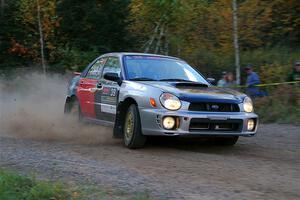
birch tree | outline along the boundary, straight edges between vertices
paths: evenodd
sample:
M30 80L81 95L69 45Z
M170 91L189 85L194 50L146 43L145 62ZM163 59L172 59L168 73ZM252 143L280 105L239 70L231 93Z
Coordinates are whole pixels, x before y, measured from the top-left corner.
M169 52L170 36L171 38L170 30L174 30L173 25L177 22L173 19L177 10L179 2L175 0L151 1L133 0L131 4L131 19L133 23L130 28L134 35L139 37L143 43L142 47L142 51L147 52L165 54L167 55Z
M36 0L37 8L37 18L39 33L40 46L41 58L41 62L43 70L44 75L46 75L46 70L44 51L45 52L44 46L44 42L43 29L41 21L41 11L40 4L39 0Z
M236 81L239 86L240 84L240 55L239 51L238 34L238 25L237 8L237 1L235 0L232 1L233 19L233 39L235 55L235 59L236 73Z
M59 22L58 18L56 14L56 0L21 0L20 5L20 13L19 18L21 22L24 26L28 34L24 42L25 46L29 49L29 55L37 62L41 63L44 73L46 73L46 66L47 60L52 59L52 54L55 50L55 29L59 26Z

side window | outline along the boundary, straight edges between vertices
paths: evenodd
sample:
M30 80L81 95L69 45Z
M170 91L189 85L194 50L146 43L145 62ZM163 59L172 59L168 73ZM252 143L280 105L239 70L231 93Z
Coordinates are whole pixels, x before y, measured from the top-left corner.
M120 77L121 72L121 68L119 60L119 58L115 57L109 57L107 60L107 61L104 67L103 74L104 75L106 73L117 73Z
M89 70L87 74L86 78L99 79L101 76L101 72L104 65L107 59L108 58L99 58L101 59L97 60Z

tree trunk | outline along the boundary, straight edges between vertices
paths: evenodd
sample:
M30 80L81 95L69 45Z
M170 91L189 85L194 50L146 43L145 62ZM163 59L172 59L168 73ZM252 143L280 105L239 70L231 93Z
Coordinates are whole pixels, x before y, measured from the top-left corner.
M158 37L158 39L154 53L157 54L159 52L161 45L161 41L164 35L164 28L165 24L163 24L160 29L160 33Z
M165 55L168 55L169 53L169 47L168 34L168 30L166 27L165 32L165 40L164 51Z
M46 75L46 68L44 52L44 43L43 30L41 20L40 4L39 0L36 0L37 6L37 13L38 25L40 40L40 48L41 58L41 62L43 70L44 75Z
M146 46L145 51L143 52L148 53L155 39L161 24L162 19L160 19L156 26L154 30L154 33L150 39L150 40Z
M232 1L233 15L233 40L235 53L235 57L236 75L236 82L239 86L240 84L240 58L239 51L238 34L238 25L237 8L237 1L235 0Z

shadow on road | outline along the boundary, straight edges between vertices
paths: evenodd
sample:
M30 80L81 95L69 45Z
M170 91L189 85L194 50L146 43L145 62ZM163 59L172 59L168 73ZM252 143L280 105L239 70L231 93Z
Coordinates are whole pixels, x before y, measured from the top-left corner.
M215 144L213 138L181 138L175 137L177 138L169 137L150 137L147 142L147 146L146 147L147 149L166 148L175 149L194 152L198 152L216 154L230 154L234 153L238 151L246 151L247 147L238 142L236 145L232 146L223 146Z

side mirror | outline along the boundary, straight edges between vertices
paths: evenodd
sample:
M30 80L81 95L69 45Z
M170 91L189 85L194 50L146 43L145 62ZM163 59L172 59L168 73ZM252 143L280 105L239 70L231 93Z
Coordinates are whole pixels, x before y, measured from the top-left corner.
M213 84L215 81L215 79L213 78L207 78L206 80L211 84Z
M104 79L111 81L116 82L120 85L121 85L122 81L118 74L116 73L112 73L108 72L110 73L105 73L104 75Z

